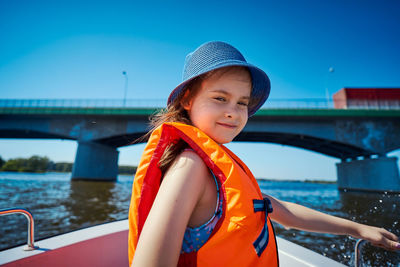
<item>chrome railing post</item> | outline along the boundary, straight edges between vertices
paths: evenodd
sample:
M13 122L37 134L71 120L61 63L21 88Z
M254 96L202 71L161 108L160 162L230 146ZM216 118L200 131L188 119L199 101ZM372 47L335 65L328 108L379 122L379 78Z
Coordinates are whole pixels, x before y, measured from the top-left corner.
M34 220L32 215L28 210L21 208L12 208L10 209L1 209L0 212L0 216L2 216L14 214L22 214L27 218L28 222L28 229L27 244L24 248L25 251L30 251L39 248L34 246Z
M354 266L357 267L361 266L361 251L362 247L368 242L366 240L358 239L355 246Z

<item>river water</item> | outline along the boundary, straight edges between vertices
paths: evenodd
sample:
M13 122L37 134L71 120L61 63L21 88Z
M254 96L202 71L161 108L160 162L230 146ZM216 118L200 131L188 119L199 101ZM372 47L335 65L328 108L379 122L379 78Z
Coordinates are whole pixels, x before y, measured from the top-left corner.
M35 220L35 240L106 222L127 218L133 180L132 176L119 175L117 182L94 182L76 181L70 182L70 173L53 173L37 174L0 172L0 208L21 207L28 209L33 213ZM383 227L400 236L400 194L384 194L339 192L334 184L257 180L263 192L280 199L297 203L321 211L360 222ZM356 241L350 237L311 233L285 228L278 224L274 224L277 235L308 248L350 266L354 261L353 249ZM27 228L24 216L16 215L0 216L0 250L20 244L26 243ZM363 266L393 266L400 267L400 253L392 252L366 245L363 250Z

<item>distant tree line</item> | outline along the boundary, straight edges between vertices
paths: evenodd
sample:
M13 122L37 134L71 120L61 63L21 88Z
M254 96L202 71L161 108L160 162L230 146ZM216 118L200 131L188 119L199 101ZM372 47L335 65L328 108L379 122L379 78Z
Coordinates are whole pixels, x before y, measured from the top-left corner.
M48 157L43 157L34 155L29 158L20 158L10 159L5 162L0 155L0 171L15 172L32 172L36 173L51 172L71 172L72 170L73 163L65 162L56 162L51 161ZM132 166L122 165L118 167L118 174L133 174L136 172L137 166Z

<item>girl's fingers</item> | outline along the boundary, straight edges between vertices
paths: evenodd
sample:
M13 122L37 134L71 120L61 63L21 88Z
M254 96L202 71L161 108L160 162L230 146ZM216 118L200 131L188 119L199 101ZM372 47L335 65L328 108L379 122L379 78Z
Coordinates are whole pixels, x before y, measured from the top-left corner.
M399 241L399 238L394 234L390 232L385 229L383 229L384 231L383 230L383 235L389 239L389 240L398 241Z
M370 241L372 245L377 247L381 247L385 249L394 251L395 250L400 250L400 246L399 239L396 235L390 232L383 228L379 228L373 227L375 232L375 235L371 236L371 239L367 238L365 239L369 241Z
M398 242L390 241L391 243L391 248L394 250L400 250L400 243Z
M398 241L399 239L396 235L390 232L385 229L381 229L384 231L382 232L383 238L383 243L384 247L390 250L400 250L400 243L395 241Z
M382 248L388 250L392 251L399 250L400 250L400 244L396 242L391 241L387 241L387 242L384 243L386 244L376 243L371 243L373 246Z
M400 250L400 243L390 240L389 240L385 238L382 243L378 244L375 245L381 247L382 247L389 250Z

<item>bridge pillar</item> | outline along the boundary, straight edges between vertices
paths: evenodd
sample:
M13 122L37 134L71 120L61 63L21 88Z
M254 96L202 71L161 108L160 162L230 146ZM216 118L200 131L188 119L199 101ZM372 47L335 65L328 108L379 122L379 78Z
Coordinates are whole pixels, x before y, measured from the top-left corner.
M92 142L79 142L75 159L72 172L72 179L80 180L107 181L114 181L117 179L118 169L118 156L119 152L115 148L100 144Z
M369 191L375 191L400 192L400 184L399 169L397 165L397 157L384 157L372 158L366 158L361 160L343 161L336 164L337 168L338 188L342 190Z

